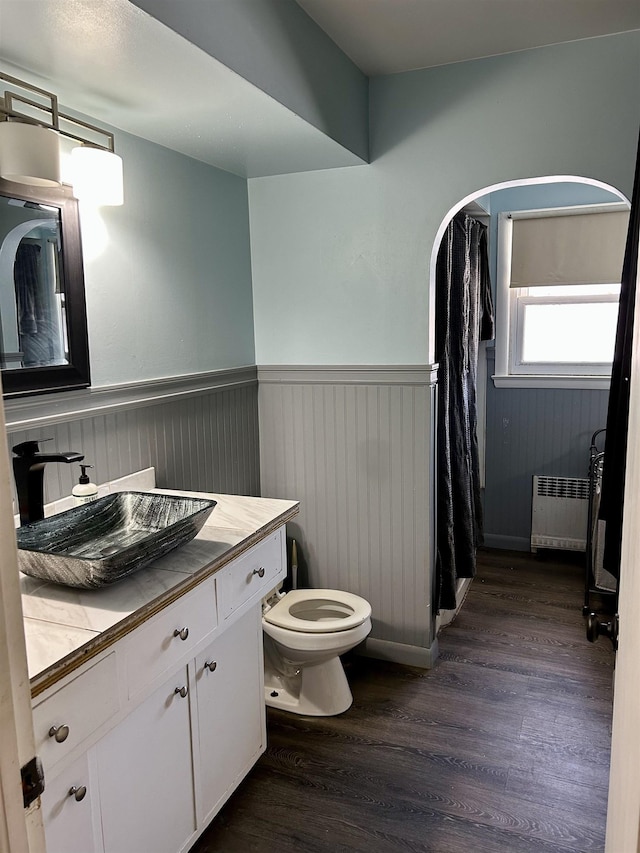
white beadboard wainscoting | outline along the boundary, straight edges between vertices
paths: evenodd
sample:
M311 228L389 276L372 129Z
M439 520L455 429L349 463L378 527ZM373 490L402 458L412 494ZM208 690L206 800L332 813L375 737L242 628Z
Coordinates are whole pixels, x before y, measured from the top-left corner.
M296 538L300 547L299 585L345 589L368 599L373 607L373 627L365 653L403 663L429 667L437 654L431 601L435 560L433 499L436 366L382 367L271 366L258 368L261 476L262 496L294 498L302 503L297 522L288 525L288 536Z
M434 545L433 465L436 375L435 367L249 367L106 388L5 400L8 448L25 440L52 438L42 449L82 451L94 482L110 481L148 467L155 468L158 487L295 499L301 501L301 515L288 528L288 538L296 538L300 546L300 583L344 589L365 596L373 607L373 629L364 651L376 657L419 666L430 667L438 653L431 602L435 564ZM45 502L69 496L79 474L79 466L53 463L45 468Z
M104 388L5 400L8 448L27 440L51 438L41 450L73 450L84 453L86 462L92 465L91 479L97 483L109 481L148 467L155 468L158 487L258 496L260 492L257 391L256 367L247 367ZM80 473L78 465L52 463L45 467L45 501L50 502L68 496Z

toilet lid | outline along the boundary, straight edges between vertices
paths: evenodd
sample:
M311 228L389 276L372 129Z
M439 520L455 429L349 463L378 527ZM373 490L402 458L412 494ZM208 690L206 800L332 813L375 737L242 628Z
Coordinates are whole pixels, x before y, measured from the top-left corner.
M326 589L309 589L305 590L292 590L264 614L264 620L281 628L310 633L324 633L347 630L361 625L371 614L371 606L366 600L349 592Z

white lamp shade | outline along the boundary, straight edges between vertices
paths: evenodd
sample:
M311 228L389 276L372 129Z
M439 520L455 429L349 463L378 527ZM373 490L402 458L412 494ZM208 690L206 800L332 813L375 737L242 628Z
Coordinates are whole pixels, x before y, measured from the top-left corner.
M89 146L75 147L71 153L73 178L72 177L74 195L78 200L85 201L97 206L106 205L114 206L123 204L123 176L122 159L114 153L106 150Z
M0 176L7 180L36 186L49 187L60 185L60 164L58 134L51 129L18 121L2 121L0 125Z

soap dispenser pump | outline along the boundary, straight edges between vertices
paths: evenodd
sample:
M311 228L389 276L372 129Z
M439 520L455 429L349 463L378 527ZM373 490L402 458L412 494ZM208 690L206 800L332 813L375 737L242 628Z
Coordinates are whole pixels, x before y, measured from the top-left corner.
M91 482L89 477L86 473L87 469L93 467L90 465L85 465L81 464L80 467L82 471L78 484L73 487L72 492L74 499L74 505L78 506L92 501L98 498L98 488L96 484Z

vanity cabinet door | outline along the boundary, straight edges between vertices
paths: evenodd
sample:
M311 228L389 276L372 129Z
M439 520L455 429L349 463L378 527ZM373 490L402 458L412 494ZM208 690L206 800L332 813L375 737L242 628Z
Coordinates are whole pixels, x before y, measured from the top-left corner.
M199 826L206 825L265 749L266 741L262 651L262 629L260 608L254 607L236 622L228 626L220 636L196 659L197 739L194 749L199 770L197 787Z
M173 853L182 849L195 830L193 777L191 756L190 701L187 666L179 670L96 745L104 844L106 853Z
M83 756L53 779L47 779L45 790L41 797L41 804L47 849L48 853L100 853L102 849L99 814L99 809L95 779L95 774L91 771L87 754Z

